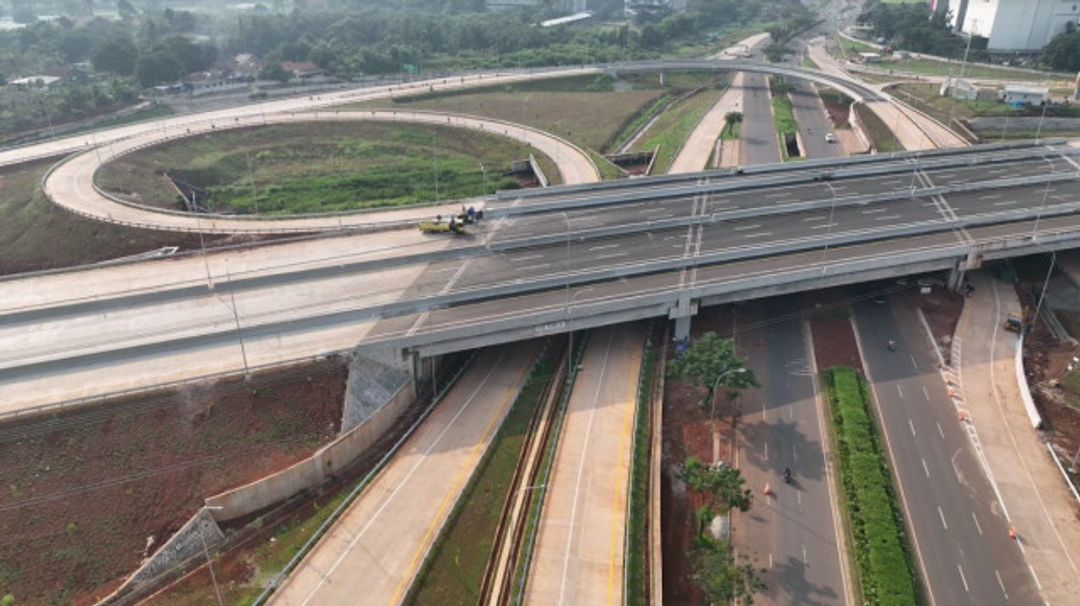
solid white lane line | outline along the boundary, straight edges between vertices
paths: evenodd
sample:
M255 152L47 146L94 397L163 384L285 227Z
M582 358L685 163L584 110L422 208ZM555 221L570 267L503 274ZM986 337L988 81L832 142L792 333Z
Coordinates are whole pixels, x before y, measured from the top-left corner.
M768 555L768 567L771 569L773 566L773 555L771 551Z
M981 200L985 200L998 199L1002 197L1002 193L996 193L994 194L989 194L983 195L978 198Z
M760 228L762 226L759 224L753 224L751 225L747 225L732 227L733 231L744 231L752 229Z
M1009 600L1009 598L1001 577L999 572L995 568L995 574L1005 600Z
M793 463L797 463L798 461L798 456L796 447L793 444L792 449L792 457Z
M834 222L832 223L818 224L810 226L811 229L824 229L834 227L838 225L838 224Z
M929 472L928 467L924 458L921 459L921 460L925 475L928 479L930 477L930 473Z
M626 252L619 252L615 253L611 253L603 255L598 255L593 257L594 260L600 260L604 259L615 258L625 256L629 253Z
M936 422L937 428L942 439L944 440L945 437L941 426L939 422L937 424Z
M900 384L896 384L896 388L898 392L900 398L903 399L903 393Z
M965 592L969 592L969 587L965 576L962 568L960 564L957 564L958 569L965 591Z
M771 236L773 232L760 232L749 234L747 234L743 237L748 238L755 238Z
M944 516L942 508L941 509L940 504L937 508L939 513L940 518L944 528L948 531L948 526Z
M927 387L923 384L922 388L926 401L930 401L930 397L928 393Z
M877 221L884 221L900 219L902 215L896 214L894 215L888 215L874 218Z
M995 206L1001 206L1017 204L1019 202L1016 200L1005 200L1007 201L1002 201L996 202L992 205Z
M541 258L545 255L538 252L538 254L525 255L514 257L510 257L510 262L515 263L534 259Z
M516 269L520 272L525 272L537 269L541 269L550 267L551 263L544 263L540 264L537 264L520 267Z
M591 247L587 250L590 252L604 250L614 248L618 248L620 244L607 244L605 245L600 245Z
M796 491L797 499L797 504L800 505L801 505L801 491Z
M815 216L807 217L802 220L805 222L809 222L825 220L827 218L824 214L819 216Z
M972 517L979 535L982 535L983 533L981 526L974 512L971 513Z
M914 370L919 370L919 368L916 360L913 355L910 355L910 359Z
M768 460L769 459L768 450L768 441L764 442L764 460Z
M1037 589L1042 592L1042 586L1034 570L1030 564L1028 566L1030 573L1036 584Z
M803 560L804 564L808 564L806 547L803 544L802 548L802 552Z
M872 208L863 210L861 214L875 214L888 211L887 208L882 207L880 208Z
M916 431L913 424L912 420L909 418L908 420L909 428L911 432L913 437L917 436L916 435Z

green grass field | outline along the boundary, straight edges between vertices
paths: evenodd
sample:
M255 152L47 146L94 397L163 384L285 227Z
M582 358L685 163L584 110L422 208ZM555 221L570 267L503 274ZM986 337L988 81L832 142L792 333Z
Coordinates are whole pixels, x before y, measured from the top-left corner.
M524 144L488 133L438 126L361 121L279 125L230 131L171 142L127 156L105 166L96 176L100 187L141 203L164 208L179 208L177 191L160 173L207 190L201 202L214 212L273 215L354 210L468 197L518 186L512 178L502 176L513 160L527 158L532 149ZM544 169L559 182L552 163ZM487 172L486 180L480 166L481 161Z
M888 127L873 111L861 104L857 104L855 110L859 122L872 144L879 152L886 153L905 150Z
M653 174L665 174L670 167L676 155L692 131L704 116L720 98L722 91L714 89L705 89L674 104L653 123L630 149L630 151L644 151L659 147L658 154L654 164Z
M104 223L74 215L51 203L40 191L40 180L54 160L40 160L0 169L0 216L5 217L0 228L0 275L93 263L149 251L165 246L176 245L186 249L198 247L198 237L189 235L143 230ZM207 238L208 245L220 238Z

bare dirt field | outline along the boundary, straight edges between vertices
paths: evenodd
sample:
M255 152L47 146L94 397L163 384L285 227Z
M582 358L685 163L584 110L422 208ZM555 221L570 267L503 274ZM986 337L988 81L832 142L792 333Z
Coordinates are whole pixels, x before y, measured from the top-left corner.
M337 434L347 370L343 360L331 359L254 376L249 382L239 378L194 384L178 389L108 401L46 416L0 423L0 537L0 593L11 593L19 604L89 604L108 593L191 516L207 496L259 478L300 460Z
M849 299L849 294L842 288L810 293L803 298L809 302L806 307L809 318L816 363L820 372L834 366L849 366L862 372L863 370L857 344L851 324L851 315L846 303Z

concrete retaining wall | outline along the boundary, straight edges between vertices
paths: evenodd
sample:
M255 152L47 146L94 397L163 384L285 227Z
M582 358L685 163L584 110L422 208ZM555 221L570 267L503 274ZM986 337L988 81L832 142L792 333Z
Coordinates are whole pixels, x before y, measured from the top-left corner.
M284 500L302 491L316 487L339 469L345 468L385 433L415 399L415 389L410 377L403 373L402 380L394 391L386 394L386 399L363 420L308 458L272 475L206 499L206 506L212 510L213 518L220 521L234 519L265 508ZM350 368L350 385L354 380L353 376L355 368L365 369L366 364Z

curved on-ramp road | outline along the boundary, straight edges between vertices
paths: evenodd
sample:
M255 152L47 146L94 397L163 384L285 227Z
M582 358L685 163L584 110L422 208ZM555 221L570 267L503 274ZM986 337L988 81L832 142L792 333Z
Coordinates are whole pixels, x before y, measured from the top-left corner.
M177 127L157 129L73 156L50 171L43 180L43 190L51 201L77 214L97 220L160 230L211 233L272 233L309 232L368 227L416 220L436 212L429 205L399 211L369 212L299 217L251 218L192 214L140 206L105 194L94 186L94 173L106 162L129 153L166 141L229 129L282 123L336 120L373 120L445 125L493 133L524 142L554 160L566 184L585 183L599 180L599 173L588 154L568 141L528 126L495 120L456 114L386 110L354 110L234 116L229 120L218 119L189 122Z

